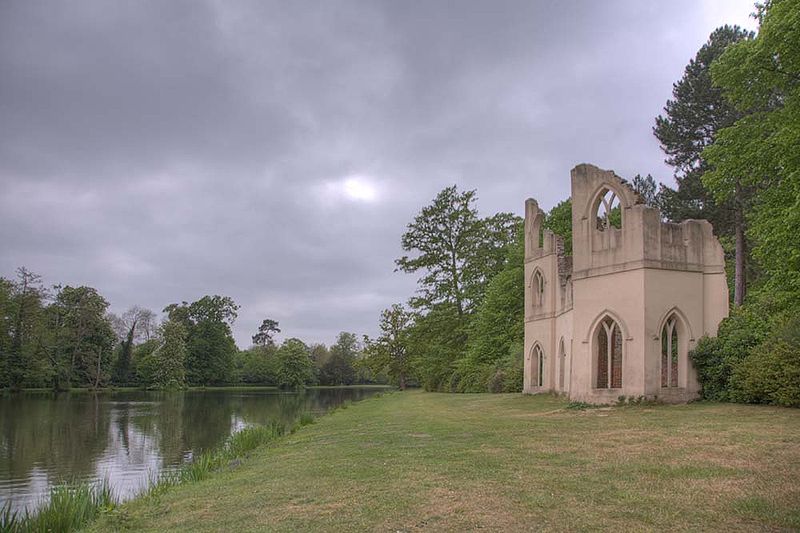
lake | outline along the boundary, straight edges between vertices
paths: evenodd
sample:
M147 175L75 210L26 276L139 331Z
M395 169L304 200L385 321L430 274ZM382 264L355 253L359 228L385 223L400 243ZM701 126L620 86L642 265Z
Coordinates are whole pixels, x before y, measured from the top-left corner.
M10 500L13 507L33 509L49 492L51 486L67 481L95 481L107 479L120 499L130 498L144 488L151 479L166 469L173 469L188 461L196 454L220 446L230 434L248 425L263 425L275 420L292 424L304 411L320 415L343 402L362 400L385 389L369 387L307 389L300 392L284 392L273 389L224 389L172 393L137 391L98 393L81 392L59 393L29 392L0 396L0 507Z

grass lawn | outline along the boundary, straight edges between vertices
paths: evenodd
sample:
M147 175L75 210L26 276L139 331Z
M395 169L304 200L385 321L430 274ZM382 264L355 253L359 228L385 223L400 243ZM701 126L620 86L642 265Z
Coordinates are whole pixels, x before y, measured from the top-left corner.
M432 394L417 391L391 394L367 400L331 414L268 447L256 451L238 466L204 481L179 487L161 496L133 501L93 525L95 531L126 529L212 531L270 530L373 531L446 530L565 530L614 529L771 530L800 528L800 410L726 404L694 404L679 406L638 406L568 411L565 401L549 396Z

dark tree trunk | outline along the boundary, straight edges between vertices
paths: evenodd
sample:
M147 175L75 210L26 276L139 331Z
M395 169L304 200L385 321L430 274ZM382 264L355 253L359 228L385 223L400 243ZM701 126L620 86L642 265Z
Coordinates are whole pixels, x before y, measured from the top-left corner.
M743 209L737 201L735 216L735 262L734 285L734 306L740 306L743 304L746 293L746 244Z

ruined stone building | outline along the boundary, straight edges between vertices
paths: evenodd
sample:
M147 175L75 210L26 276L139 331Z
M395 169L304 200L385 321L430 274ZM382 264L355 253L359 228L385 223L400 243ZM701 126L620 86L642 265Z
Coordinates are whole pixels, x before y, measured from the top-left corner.
M571 400L595 403L614 403L619 397L656 399L668 402L685 402L698 396L699 384L688 354L702 335L715 335L720 322L728 313L728 292L722 249L707 220L690 220L677 224L663 222L658 210L644 205L638 195L615 173L582 163L571 172L572 223L572 255L565 252L562 238L542 228L543 213L534 199L527 200L525 218L525 366L524 389L525 393L552 392L567 394Z

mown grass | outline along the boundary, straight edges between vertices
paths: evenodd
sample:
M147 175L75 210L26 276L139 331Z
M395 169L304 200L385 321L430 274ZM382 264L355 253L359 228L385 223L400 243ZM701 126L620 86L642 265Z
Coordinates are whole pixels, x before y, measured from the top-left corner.
M242 466L169 491L156 498L146 498L127 503L93 523L93 530L206 531L274 530L279 531L345 531L474 530L707 530L800 529L800 410L740 405L698 403L680 406L632 406L567 410L568 402L548 396L494 395L458 395L406 392L369 399L319 419L314 426L255 450Z

